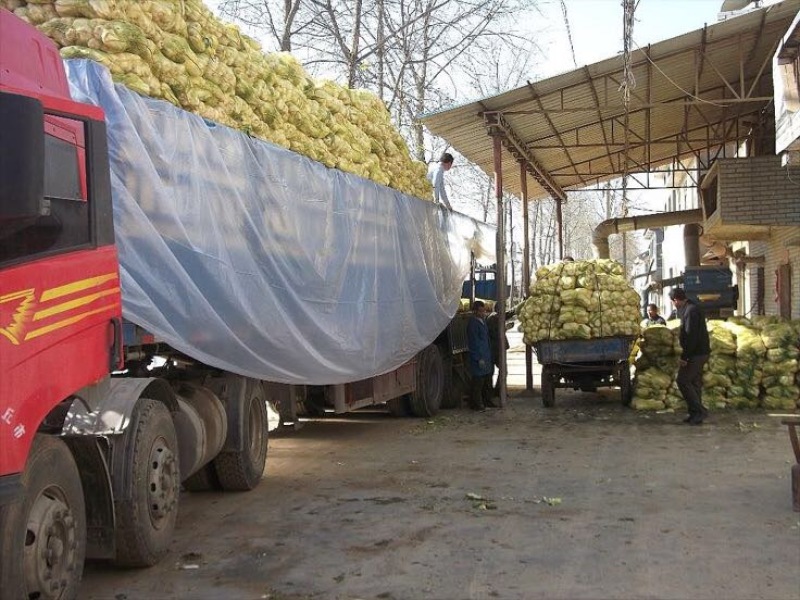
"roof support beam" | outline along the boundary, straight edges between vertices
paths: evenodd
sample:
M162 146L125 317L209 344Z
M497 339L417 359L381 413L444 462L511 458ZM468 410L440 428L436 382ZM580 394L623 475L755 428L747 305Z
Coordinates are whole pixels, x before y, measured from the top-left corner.
M575 174L580 178L577 168L574 163L568 146L564 141L548 112L544 112L544 116L548 124L562 146L566 154L568 161L572 164L575 169ZM533 98L536 101L539 108L543 109L544 107L541 100L530 81L528 81L527 84Z
M502 113L494 112L483 112L485 126L491 136L500 135L507 149L516 159L525 161L528 170L534 178L551 196L566 201L566 193L552 177L550 173L543 168L533 154L525 145L507 121Z
M656 102L648 102L630 105L631 112L638 112L649 109L668 108L680 104L721 107L758 102L768 102L774 99L770 96L761 96L763 97L730 98L707 100L694 100L684 97L675 98L668 101ZM624 108L620 105L604 105L596 106L532 109L504 111L504 115L512 116L517 115L529 115L549 113L554 114L565 114L586 112L597 113L602 117L602 113L607 112L620 113ZM752 84L758 84L757 79Z
M600 101L590 72L588 66L584 66L583 71L586 78L586 81L594 99L595 103L595 110L597 111L597 115L600 121L600 127L606 147L608 144L608 138L602 114L600 110ZM613 168L613 162L609 155L609 161Z
M742 142L750 136L731 133L738 122L740 118L730 118L722 136L723 143L710 147L701 147L700 152L695 148L687 144L688 150L681 145L688 140L696 143L697 139L693 134L711 129L709 125L694 127L685 133L681 132L676 135L669 136L654 141L662 145L671 145L676 148L671 152L661 153L655 157L651 157L651 161L644 166L651 168L668 163L670 154L678 159L682 156L690 155L697 156L704 150L707 158L706 163L710 162L713 153L715 158L725 147L724 142ZM583 176L591 181L598 177L604 177L619 172L616 168L596 170L592 166L604 163L606 156L597 156L585 161L580 161L576 163ZM551 174L556 180L570 178L573 174L571 167L551 170ZM612 159L618 160L624 151L624 147L617 143L617 149L611 153ZM648 144L654 144L653 140L635 145L634 150L642 149Z
M707 34L708 26L704 25L702 32L701 43L699 48L695 53L695 61L696 65L695 72L695 79L694 96L700 96L700 82L702 75L704 65L705 53L707 45Z
M759 112L764 105L773 100L770 96L765 98L749 99L729 105L725 102L720 102L720 106L715 106L715 102L704 102L703 104L710 108L727 110L728 109L734 109L727 114L749 114ZM573 134L581 135L580 131L588 130L599 125L604 128L607 122L619 119L622 115L610 115L597 121L583 125L568 129L562 129L560 132L562 136ZM527 143L532 147L538 147L538 143L553 143L554 140L552 135L546 135L532 140ZM677 100L670 105L672 109L678 108L683 109L685 103ZM642 111L638 110L631 112L631 116ZM714 120L720 120L720 119L714 116ZM751 104L755 106L748 106Z

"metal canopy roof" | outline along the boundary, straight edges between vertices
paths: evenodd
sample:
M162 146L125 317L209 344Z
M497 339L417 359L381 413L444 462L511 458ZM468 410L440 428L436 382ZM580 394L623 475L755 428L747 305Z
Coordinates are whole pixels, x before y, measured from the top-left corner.
M772 57L800 7L800 0L784 1L632 52L632 68L636 83L630 95L627 131L620 83L623 78L623 59L621 55L478 101L420 117L431 133L445 139L456 151L491 175L494 171L492 135L499 135L515 160L503 159L503 182L505 191L521 196L520 162L524 162L529 173L528 198L565 197L564 191L599 187L601 183L630 174L650 173L683 157L696 156L706 163L725 143L747 139L757 114L773 101ZM628 189L650 187L649 175L631 177Z

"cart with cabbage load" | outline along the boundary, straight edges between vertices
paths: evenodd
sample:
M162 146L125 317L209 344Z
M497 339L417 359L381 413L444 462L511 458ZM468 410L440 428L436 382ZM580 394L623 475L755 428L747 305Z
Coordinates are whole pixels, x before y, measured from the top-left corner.
M555 388L569 388L585 391L595 391L600 387L619 387L621 400L626 405L631 402L631 382L630 365L628 361L636 336L616 336L588 339L540 340L533 345L538 361L542 366L541 385L543 406L548 407L555 406Z

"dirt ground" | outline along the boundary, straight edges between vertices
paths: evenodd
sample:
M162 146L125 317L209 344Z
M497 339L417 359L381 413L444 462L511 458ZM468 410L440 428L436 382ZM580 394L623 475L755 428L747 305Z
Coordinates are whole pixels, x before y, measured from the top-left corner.
M792 512L790 488L791 449L785 427L763 412L717 412L702 428L683 425L680 414L640 414L619 405L614 395L559 391L556 408L544 409L537 399L517 390L505 409L474 413L466 409L449 410L430 420L398 419L377 411L307 421L301 429L272 434L265 480L254 492L235 494L183 494L176 536L169 556L156 567L126 572L101 564L88 565L80 598L124 600L155 599L440 599L526 598L800 599L800 513Z

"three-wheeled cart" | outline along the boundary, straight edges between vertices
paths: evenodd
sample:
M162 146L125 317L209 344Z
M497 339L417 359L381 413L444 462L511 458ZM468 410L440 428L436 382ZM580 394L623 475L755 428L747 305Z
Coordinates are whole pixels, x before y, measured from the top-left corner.
M555 406L555 388L569 388L586 391L594 391L599 387L619 386L622 403L628 405L631 400L631 379L629 357L636 336L619 336L590 339L542 340L533 344L538 361L542 366L541 385L543 406L548 407Z

